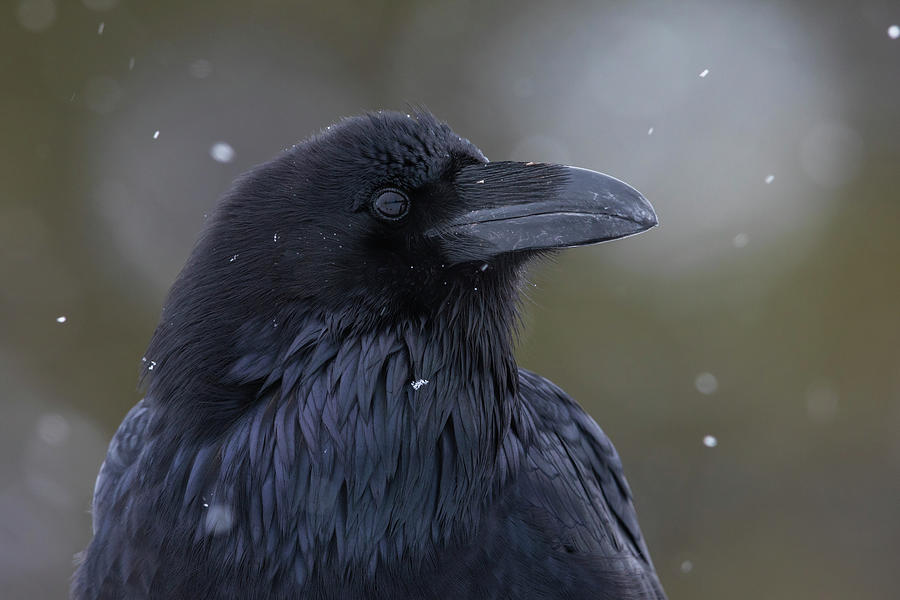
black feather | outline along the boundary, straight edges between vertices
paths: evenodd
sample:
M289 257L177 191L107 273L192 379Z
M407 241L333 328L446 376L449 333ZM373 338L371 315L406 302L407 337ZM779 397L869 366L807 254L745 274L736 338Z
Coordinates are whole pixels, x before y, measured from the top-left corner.
M410 115L379 113L346 120L245 174L224 197L171 291L145 358L146 397L127 416L113 439L95 487L94 536L73 579L74 598L609 598L664 598L638 524L619 458L606 436L578 406L553 384L516 366L511 350L522 267L539 252L513 252L475 261L480 248L441 228L468 209L474 195L487 193L500 203L546 195L559 187L560 168L545 164L532 170L509 162L488 165L489 183L456 176L469 166L487 163L480 151L426 112ZM369 200L386 187L407 195L412 209L403 222L380 222ZM517 188L503 184L508 177L521 181Z

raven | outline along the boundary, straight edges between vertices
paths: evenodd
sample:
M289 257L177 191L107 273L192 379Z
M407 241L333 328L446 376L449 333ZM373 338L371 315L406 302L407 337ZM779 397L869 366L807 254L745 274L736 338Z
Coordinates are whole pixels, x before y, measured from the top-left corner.
M488 598L665 599L641 533L617 452L596 423L554 383L518 367L512 354L518 291L527 262L554 249L596 243L638 233L658 224L653 208L635 189L612 177L583 169L543 163L489 162L479 149L424 110L411 115L385 111L346 119L241 176L224 196L169 293L143 363L144 398L129 412L113 438L96 482L93 503L93 539L81 557L71 588L75 599Z

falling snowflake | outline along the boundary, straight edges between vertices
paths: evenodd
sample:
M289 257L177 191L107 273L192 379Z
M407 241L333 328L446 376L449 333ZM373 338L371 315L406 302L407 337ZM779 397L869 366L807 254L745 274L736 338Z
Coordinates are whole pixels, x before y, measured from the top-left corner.
M216 142L211 147L209 152L211 157L216 161L222 163L228 163L232 161L235 155L235 150L231 145L225 142Z
M61 415L52 413L41 416L37 424L37 432L39 437L47 444L53 446L58 446L63 444L69 437L70 427L68 421Z
M705 395L711 395L717 390L718 386L717 378L713 374L706 372L698 374L695 380L695 388L701 393Z

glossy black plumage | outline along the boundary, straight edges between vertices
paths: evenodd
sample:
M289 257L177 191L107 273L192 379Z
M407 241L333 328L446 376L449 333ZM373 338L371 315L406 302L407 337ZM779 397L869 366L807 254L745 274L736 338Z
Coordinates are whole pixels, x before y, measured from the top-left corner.
M635 233L656 224L652 209L635 190L607 176L550 165L487 162L477 149L428 114L379 113L347 120L244 175L224 198L171 291L144 362L147 393L119 427L98 478L94 498L94 536L73 579L74 598L664 598L640 531L619 460L609 440L580 407L549 381L515 366L511 341L520 274L527 261L550 248L601 241Z

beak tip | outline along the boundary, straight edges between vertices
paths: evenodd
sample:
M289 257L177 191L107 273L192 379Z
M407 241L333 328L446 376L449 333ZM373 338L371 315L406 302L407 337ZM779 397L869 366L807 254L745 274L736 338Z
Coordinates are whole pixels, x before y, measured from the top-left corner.
M651 229L658 226L659 222L657 214L655 210L648 200L642 195L638 194L640 201L635 220L647 230Z

